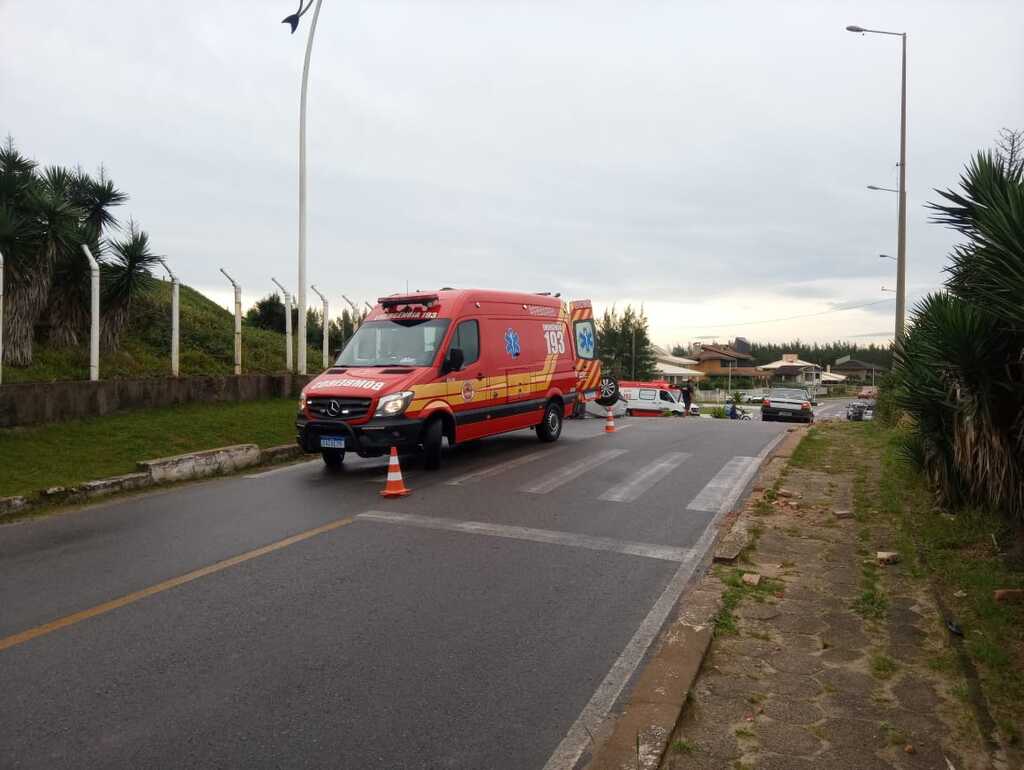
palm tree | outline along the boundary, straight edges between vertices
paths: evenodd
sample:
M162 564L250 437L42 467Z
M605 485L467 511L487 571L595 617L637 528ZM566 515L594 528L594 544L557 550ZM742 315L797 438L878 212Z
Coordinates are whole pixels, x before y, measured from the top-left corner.
M68 347L78 345L80 335L87 333L89 319L89 267L79 247L60 255L55 266L48 307L49 339L53 345ZM119 224L110 211L112 207L121 205L128 197L116 188L101 166L98 180L79 170L73 175L68 186L68 196L80 213L78 242L87 244L97 259L102 260L104 248L101 238L111 229L119 229Z
M105 309L102 320L102 344L111 351L119 347L120 336L129 321L131 306L136 298L156 283L150 269L159 262L159 257L150 250L148 233L138 229L134 222L130 221L126 239L109 241L109 251L102 266L102 301Z
M45 311L57 256L76 247L79 242L79 211L66 197L72 176L64 169L48 168L41 175L36 172L36 164L18 152L12 140L8 139L0 154L0 221L0 245L5 255L7 297L4 307L5 361L14 365L29 365L32 360L32 344L35 327Z

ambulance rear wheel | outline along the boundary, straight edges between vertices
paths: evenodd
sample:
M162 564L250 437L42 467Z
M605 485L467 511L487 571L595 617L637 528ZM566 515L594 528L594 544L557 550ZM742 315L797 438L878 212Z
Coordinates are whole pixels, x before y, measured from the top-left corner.
M562 430L563 420L563 408L557 401L548 402L542 421L537 427L537 434L539 439L543 442L553 442L558 439Z
M344 450L332 449L326 449L321 451L324 464L329 468L334 469L340 469L343 465L345 453Z
M424 467L429 470L436 470L440 468L443 433L443 426L440 418L434 417L423 430L422 443L424 454Z

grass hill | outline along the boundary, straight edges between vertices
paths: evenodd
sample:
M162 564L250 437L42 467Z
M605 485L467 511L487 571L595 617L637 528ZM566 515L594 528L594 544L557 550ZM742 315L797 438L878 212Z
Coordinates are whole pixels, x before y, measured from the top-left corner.
M160 281L132 307L129 325L123 334L120 348L116 353L101 350L100 375L102 379L165 376L170 375L171 287L167 281ZM233 315L194 289L181 285L180 290L180 375L230 375L233 371ZM54 348L44 340L37 340L34 346L33 365L25 368L4 366L3 383L89 379L88 336L78 348ZM284 372L285 368L285 341L284 334L246 326L242 324L242 373ZM318 371L319 355L312 351L309 357L310 371Z

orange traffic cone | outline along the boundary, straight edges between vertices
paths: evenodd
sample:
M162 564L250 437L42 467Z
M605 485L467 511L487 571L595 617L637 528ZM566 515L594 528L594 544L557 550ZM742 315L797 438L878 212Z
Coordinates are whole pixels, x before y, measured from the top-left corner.
M604 430L605 433L612 433L616 432L614 421L612 408L609 406L607 410L606 424Z
M410 494L411 490L405 487L400 467L397 451L395 447L392 446L389 461L387 479L385 487L380 493L382 497L402 497Z

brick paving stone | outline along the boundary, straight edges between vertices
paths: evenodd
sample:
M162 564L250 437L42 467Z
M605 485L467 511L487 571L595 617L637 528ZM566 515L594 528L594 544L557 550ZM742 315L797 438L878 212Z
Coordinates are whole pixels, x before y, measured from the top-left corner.
M821 740L804 727L781 722L765 721L756 724L756 732L758 739L759 747L763 750L778 754L802 756L811 756L822 748Z
M759 756L751 766L755 770L820 770L816 760L812 759L806 759L798 757L765 753Z
M872 754L868 754L863 748L838 747L825 751L815 757L818 767L829 770L897 770L894 765ZM946 770L940 767L935 770Z
M779 615L780 611L779 607L775 604L763 603L744 603L735 613L738 617L759 620L768 620L774 618Z
M868 674L843 668L832 668L819 673L816 677L826 688L837 692L869 696L876 686L876 680Z
M901 678L892 688L892 693L898 700L901 706L911 711L931 713L940 704L940 700L931 683L917 676L910 674Z
M763 715L777 721L797 725L810 725L821 720L824 716L822 709L808 701L795 699L783 696L769 698L763 705Z
M796 676L788 674L774 674L763 678L761 684L769 692L792 698L811 699L820 696L824 691L822 685L810 676Z
M775 640L782 649L792 651L808 653L817 653L823 651L822 642L818 636L798 633L779 633L775 635Z
M883 748L888 744L889 738L879 722L874 719L856 719L840 717L834 717L826 720L817 726L821 731L822 737L834 746L859 747L864 750L871 748Z
M820 671L825 667L818 656L801 652L784 650L773 655L768 659L768 663L777 671L786 673L810 675Z
M780 651L779 645L773 642L749 638L731 638L723 641L722 645L722 649L733 654L758 658L762 659L770 657Z
M822 661L828 665L835 666L840 666L854 662L864 657L865 653L863 650L857 650L840 647L831 646L822 652L820 656Z

